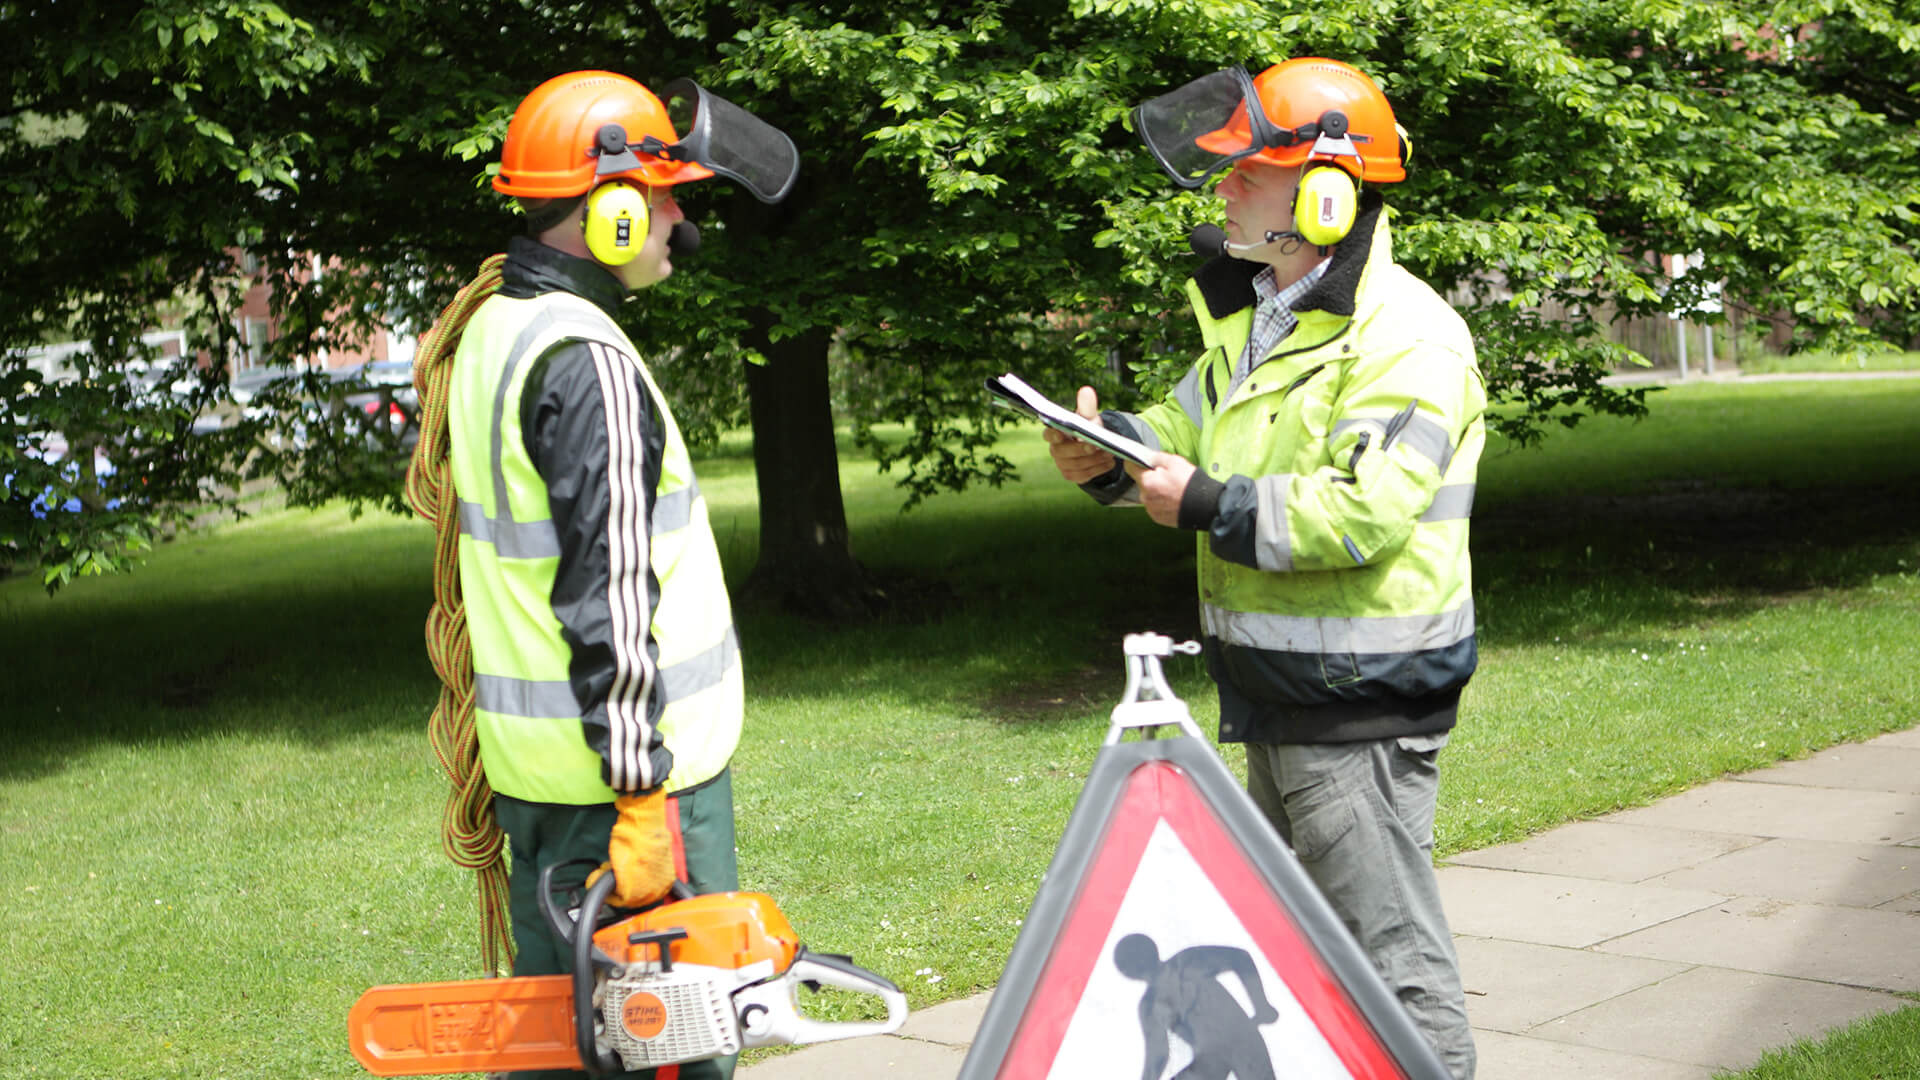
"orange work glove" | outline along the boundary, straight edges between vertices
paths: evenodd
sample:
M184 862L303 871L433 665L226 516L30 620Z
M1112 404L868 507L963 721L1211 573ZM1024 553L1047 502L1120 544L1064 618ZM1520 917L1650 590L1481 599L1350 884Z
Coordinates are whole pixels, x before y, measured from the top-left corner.
M618 817L611 831L608 860L587 879L590 886L602 873L613 872L616 884L610 896L610 903L623 908L639 908L653 904L667 895L676 878L671 837L665 822L666 792L662 786L647 794L619 796L615 801Z

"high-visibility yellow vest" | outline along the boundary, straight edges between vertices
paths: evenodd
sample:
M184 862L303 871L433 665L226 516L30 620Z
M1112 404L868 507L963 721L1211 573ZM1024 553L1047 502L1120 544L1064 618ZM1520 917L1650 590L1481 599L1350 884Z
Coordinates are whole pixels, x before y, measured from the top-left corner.
M611 802L616 793L603 779L602 758L583 739L582 708L569 683L570 651L550 602L560 554L545 484L524 446L520 406L529 370L547 349L569 338L601 343L631 358L664 428L664 454L649 527L647 556L660 593L651 617L655 689L667 703L658 726L675 761L665 786L672 792L704 782L724 769L737 745L743 718L743 680L721 563L682 437L656 384L624 332L596 304L558 290L525 300L496 294L477 309L465 330L454 361L450 404L451 464L460 510L459 563L475 671L476 723L482 763L494 792L527 801L577 805Z

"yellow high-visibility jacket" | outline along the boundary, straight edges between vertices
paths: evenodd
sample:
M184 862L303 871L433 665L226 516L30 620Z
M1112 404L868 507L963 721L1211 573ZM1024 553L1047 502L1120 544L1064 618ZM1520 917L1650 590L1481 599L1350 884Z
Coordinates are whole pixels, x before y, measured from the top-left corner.
M1198 469L1182 500L1181 525L1198 530L1198 586L1207 660L1221 693L1222 740L1273 743L1336 742L1446 731L1454 725L1459 694L1477 665L1468 526L1484 432L1485 388L1465 322L1431 288L1394 263L1384 205L1370 194L1351 235L1337 247L1323 279L1293 306L1299 323L1234 387L1231 377L1251 332L1258 264L1222 258L1204 265L1187 286L1207 349L1167 399L1138 414L1108 412L1107 425L1195 463ZM1087 487L1105 503L1137 502L1130 479L1112 475Z

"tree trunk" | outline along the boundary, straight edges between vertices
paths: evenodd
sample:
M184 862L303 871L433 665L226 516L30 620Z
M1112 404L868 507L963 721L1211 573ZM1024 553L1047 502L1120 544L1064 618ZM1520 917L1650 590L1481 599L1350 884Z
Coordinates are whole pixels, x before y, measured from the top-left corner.
M806 616L835 620L859 619L875 613L884 603L884 595L864 568L852 557L839 476L828 380L829 330L819 328L769 344L761 334L758 344L769 363L746 366L760 513L760 551L757 565L746 582L744 600L774 604Z

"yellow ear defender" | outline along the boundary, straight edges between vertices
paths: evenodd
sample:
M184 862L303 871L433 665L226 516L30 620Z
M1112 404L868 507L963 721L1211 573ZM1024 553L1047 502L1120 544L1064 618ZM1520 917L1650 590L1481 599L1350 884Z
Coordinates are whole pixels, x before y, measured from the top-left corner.
M583 227L587 248L599 261L612 266L624 265L638 256L647 238L650 225L650 210L647 193L638 186L620 181L600 185L588 197Z
M1329 163L1310 164L1299 181L1293 206L1294 230L1307 242L1323 248L1338 243L1350 231L1357 213L1358 189L1352 178L1340 168Z

